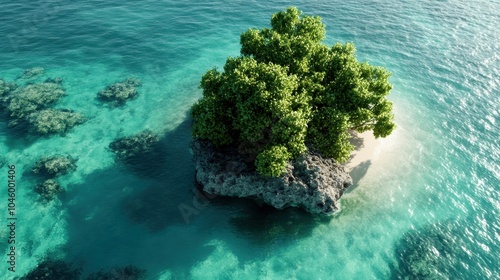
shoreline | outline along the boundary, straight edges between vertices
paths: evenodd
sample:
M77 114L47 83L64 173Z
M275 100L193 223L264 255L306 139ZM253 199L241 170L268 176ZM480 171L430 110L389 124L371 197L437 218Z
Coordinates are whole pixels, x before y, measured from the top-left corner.
M350 158L344 165L347 171L353 178L355 182L361 178L355 178L353 177L359 177L355 175L357 169L361 168L366 170L369 165L376 159L380 151L379 147L381 143L379 139L376 139L373 135L372 131L367 131L362 133L358 133L354 131L350 132L351 136L350 143L354 145L355 149L352 153Z

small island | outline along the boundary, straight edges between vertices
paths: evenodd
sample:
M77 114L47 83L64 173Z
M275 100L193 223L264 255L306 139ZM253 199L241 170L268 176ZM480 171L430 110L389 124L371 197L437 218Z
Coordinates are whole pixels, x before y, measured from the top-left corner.
M191 145L194 155L197 181L207 193L226 196L245 197L264 202L280 209L287 207L301 207L312 213L330 214L338 210L338 201L344 190L352 184L352 179L340 163L347 160L354 148L350 141L350 131L363 132L371 130L376 138L388 136L395 128L391 102L386 98L392 88L389 82L390 73L384 68L374 66L356 59L354 45L350 43L337 43L330 47L322 43L326 32L320 17L302 15L297 8L291 7L282 12L275 13L271 19L271 28L251 29L241 34L241 56L228 58L222 72L215 68L202 75L201 86L204 95L193 107L191 112L193 119L192 132L194 139Z

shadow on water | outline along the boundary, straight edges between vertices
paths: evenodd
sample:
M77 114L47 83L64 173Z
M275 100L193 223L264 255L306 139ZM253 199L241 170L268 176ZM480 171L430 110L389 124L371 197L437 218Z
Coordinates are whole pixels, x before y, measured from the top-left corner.
M312 215L300 209L289 208L282 211L265 206L260 206L252 200L220 197L208 198L208 202L199 201L202 206L196 209L195 198L197 191L194 178L195 172L191 154L189 150L191 120L187 118L180 126L164 135L162 142L167 155L167 161L160 167L156 167L154 162L144 160L144 164L162 172L153 172L151 176L117 164L104 170L98 170L86 176L85 181L81 184L69 186L68 193L63 202L67 205L68 217L68 242L65 247L68 253L67 259L84 267L86 273L101 269L131 264L157 271L173 269L175 274L181 275L198 262L207 258L216 247L206 245L212 240L222 240L240 260L257 259L270 254L274 246L286 246L311 235L317 225L331 221L330 217L324 218ZM180 205L186 205L198 213L189 217L189 224L179 209ZM248 243L259 246L260 250L249 250ZM153 263L147 260L152 256L156 259Z
M137 190L124 198L121 203L121 207L128 217L133 221L147 226L150 230L155 231L161 230L171 224L185 223L177 205L185 201L190 201L191 191L194 187L194 166L192 162L192 156L189 151L189 143L191 139L190 125L192 120L188 118L175 129L167 133L162 139L157 150L153 151L153 158L144 158L140 161L135 161L136 164L126 165L137 175L154 179L155 183L145 188Z
M160 142L151 146L151 151L132 156L128 158L123 162L116 158L115 159L117 164L122 166L138 176L149 178L161 178L165 176L167 161L169 159L168 144L163 138Z
M161 231L173 226L186 229L184 220L177 205L193 199L191 191L194 186L194 168L189 150L190 132L190 120L188 119L174 130L167 133L163 138L169 161L163 164L164 172L149 177L137 174L122 166L116 165L104 170L98 170L88 175L83 183L70 186L64 204L68 205L68 230L69 240L66 246L69 260L90 269L86 272L111 266L121 266L129 264L148 265L148 255L156 255L159 259L153 263L162 262L163 268L190 265L206 257L214 248L203 246L208 240L200 233L196 239L184 236L175 230ZM181 248L147 253L142 247L154 250L158 248ZM157 167L150 161L144 161L144 165ZM119 263L127 259L127 263Z
M4 142L10 151L18 150L22 150L26 147L31 145L42 137L34 136L29 133L27 125L20 124L19 126L9 128L7 124L9 122L5 116L0 116L0 126L3 126L2 130L5 131L6 137ZM0 109L4 109L0 107Z
M353 181L353 185L346 190L346 193L350 192L357 188L358 186L359 181L367 174L368 170L371 165L371 160L368 160L361 163L357 166L352 169L349 173Z
M259 206L255 204L245 206L245 212L235 217L230 218L229 223L238 235L247 238L253 245L264 246L280 243L281 245L285 245L292 243L310 235L316 226L322 223L327 223L331 221L331 217L322 217L313 215L301 209L293 208L289 208L282 210L278 210L270 206Z

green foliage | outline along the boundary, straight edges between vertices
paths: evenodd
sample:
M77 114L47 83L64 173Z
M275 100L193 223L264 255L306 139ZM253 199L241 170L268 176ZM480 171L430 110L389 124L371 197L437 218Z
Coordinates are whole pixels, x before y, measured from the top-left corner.
M193 123L193 136L209 140L217 145L238 145L242 153L246 153L256 159L256 167L260 174L268 176L280 176L289 160L307 151L306 144L318 150L328 157L343 161L347 160L353 148L349 141L349 130L364 131L373 130L375 137L387 137L395 128L392 103L386 99L392 87L388 80L391 74L385 69L356 61L354 44L336 44L329 48L321 42L325 37L325 27L319 17L301 16L301 12L293 6L284 11L274 14L271 19L271 28L250 29L241 35L241 56L227 59L223 73L214 68L203 75L201 82L204 97L192 107Z
M281 175L285 170L288 161L291 155L288 151L286 147L282 146L273 146L267 149L266 149L259 154L256 159L256 168L258 172L262 175L267 176L277 177Z

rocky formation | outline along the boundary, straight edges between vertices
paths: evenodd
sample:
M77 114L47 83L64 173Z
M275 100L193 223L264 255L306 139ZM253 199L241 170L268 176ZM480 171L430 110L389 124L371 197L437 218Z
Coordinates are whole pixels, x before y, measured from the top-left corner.
M7 94L12 91L16 89L17 87L18 86L14 83L7 82L2 79L0 79L0 97L4 95L5 94Z
M45 83L52 83L61 85L63 83L63 79L59 77L57 78L49 78L51 77L47 78L44 82Z
M193 151L196 171L196 179L205 192L215 195L250 198L264 202L278 209L289 207L301 207L311 213L318 214L331 214L338 209L338 201L345 189L352 185L352 179L342 166L331 159L327 159L318 154L310 153L295 160L288 166L285 174L276 178L269 178L263 177L257 173L251 163L246 162L244 157L239 154L236 148L217 148L207 141L195 140L190 144Z
M7 160L4 156L0 155L0 169L4 167L7 162Z
M39 184L35 187L35 191L41 195L46 201L49 201L53 199L60 193L64 192L64 190L56 180L52 179L49 179L44 182L40 184Z
M100 271L89 275L84 279L91 280L120 280L124 279L129 280L137 280L146 279L146 270L136 267L132 265L128 265L128 266L117 268L112 269L108 271Z
M160 142L160 137L149 130L146 130L138 134L129 137L125 137L117 139L110 143L109 147L116 155L119 160L125 163L129 163L129 162L134 160L134 158L143 156L145 154L153 152Z
M0 104L5 114L4 116L9 120L8 125L10 127L14 127L22 124L26 124L26 118L31 114L41 110L45 109L54 104L66 94L60 84L47 82L41 83L29 84L23 87L18 87L14 84L4 83L6 82L0 83L0 87L5 96L0 98Z
M58 279L62 280L79 279L81 274L81 269L74 269L70 263L65 262L61 260L56 260L46 259L41 262L32 270L27 274L19 279L24 280L41 280Z
M31 171L35 174L40 175L47 178L51 178L70 172L74 171L76 168L76 160L69 157L56 155L57 156L50 156L41 158L34 166Z
M3 101L10 118L15 119L21 119L38 110L44 109L58 101L61 97L65 96L65 91L59 84L53 83L38 83L26 85L28 86L18 88L10 93Z
M121 82L116 83L109 85L103 90L98 93L98 99L107 102L113 102L117 104L124 104L127 100L135 98L138 94L137 89L141 84L141 80L134 78L129 78Z
M58 133L63 134L73 127L86 121L84 116L67 109L55 109L51 108L53 105L66 95L65 90L62 86L63 78L47 78L44 82L38 83L29 83L19 88L15 83L8 83L0 78L0 105L3 118L8 119L8 127L17 127L26 132L42 135ZM43 74L43 69L34 68L26 71L24 75L31 77Z
M30 69L26 69L23 74L20 78L21 79L29 79L38 76L42 75L45 73L45 69L41 67L34 67Z
M453 219L426 224L422 227L412 228L403 234L401 238L395 245L395 256L398 256L398 264L393 272L392 279L499 279L490 275L500 275L500 268L495 264L497 259L496 254L487 254L479 256L475 252L482 252L486 246L492 252L497 252L500 247L499 243L487 234L473 235L473 243L471 233L478 224L477 216L460 217L460 215ZM493 225L485 224L481 226L485 233L494 228L485 229Z
M55 133L64 134L73 127L86 121L86 118L82 114L73 112L72 110L64 109L46 109L30 114L27 118L27 122L29 123L31 132L42 135Z
M45 156L38 160L31 170L34 174L38 176L41 180L46 180L40 183L35 186L35 190L43 199L46 202L50 201L56 198L60 193L64 192L64 188L53 178L76 170L76 159L68 156L56 155L52 156Z

